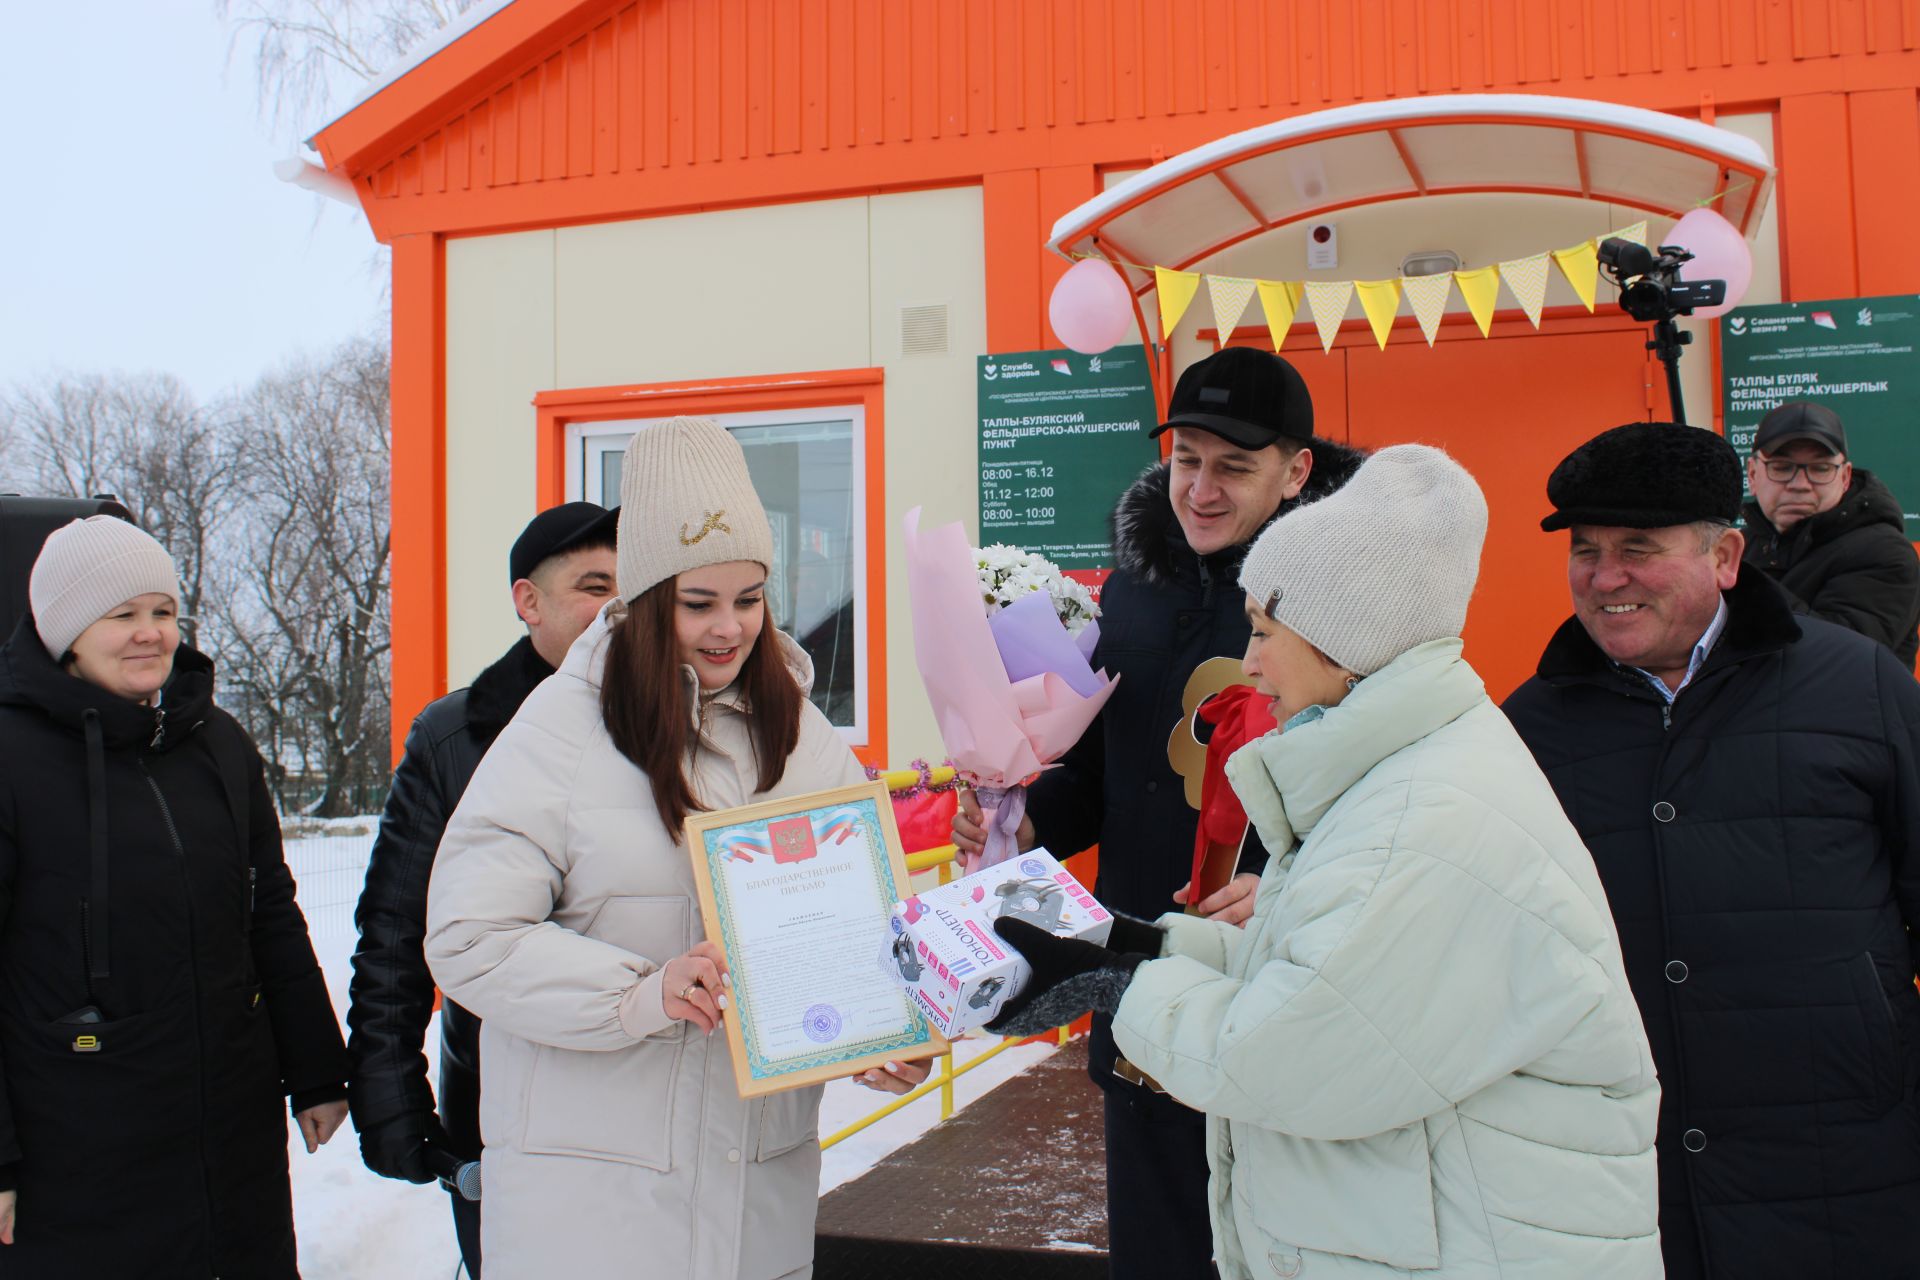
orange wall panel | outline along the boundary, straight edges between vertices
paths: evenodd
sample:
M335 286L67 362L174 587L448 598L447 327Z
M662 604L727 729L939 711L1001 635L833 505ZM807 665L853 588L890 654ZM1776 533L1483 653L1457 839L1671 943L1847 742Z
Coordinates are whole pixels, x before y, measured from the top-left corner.
M1859 293L1869 295L1920 292L1920 246L1913 233L1916 210L1920 210L1920 102L1912 88L1849 94L1850 137Z
M1042 275L1038 249L1044 242L1039 213L1039 173L1033 169L988 173L982 178L983 218L987 265L986 295L987 347L992 352L1036 349L1041 345Z
M1814 94L1783 99L1780 111L1777 193L1787 296L1790 301L1851 296L1857 286L1853 179L1846 94Z
M391 669L391 751L397 763L411 719L430 701L446 692L444 303L445 289L444 243L436 236L407 236L393 243L391 419L391 619L393 642Z

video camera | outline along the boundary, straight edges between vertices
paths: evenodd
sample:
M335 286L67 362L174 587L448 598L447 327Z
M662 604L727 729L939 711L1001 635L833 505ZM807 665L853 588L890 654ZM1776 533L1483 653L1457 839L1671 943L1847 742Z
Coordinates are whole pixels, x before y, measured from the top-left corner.
M1644 322L1657 322L1692 313L1695 309L1720 305L1725 301L1726 284L1725 280L1681 281L1680 269L1694 254L1677 246L1661 246L1656 252L1638 243L1620 238L1607 238L1598 247L1599 267L1620 290L1619 304L1632 318Z

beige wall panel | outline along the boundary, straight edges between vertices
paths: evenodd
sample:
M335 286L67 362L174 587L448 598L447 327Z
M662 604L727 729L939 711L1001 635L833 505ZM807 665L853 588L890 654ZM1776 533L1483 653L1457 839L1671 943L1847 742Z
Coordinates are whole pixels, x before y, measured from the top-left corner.
M1696 335L1681 358L1682 392L1690 424L1717 427L1722 411L1721 390L1714 378L1712 336L1713 321L1682 320L1681 328ZM1777 189L1750 240L1753 257L1753 276L1742 304L1773 304L1782 301ZM1771 161L1774 157L1774 116L1771 112L1718 117L1716 124L1760 144ZM1671 221L1656 221L1652 231L1670 230Z
M938 762L944 754L914 660L907 584L899 550L901 519L914 505L922 505L924 525L964 520L971 539L978 537L976 356L986 352L984 221L980 188L971 187L874 197L871 201L871 327L874 363L885 367L886 456L884 545L886 549L889 737L887 763L901 768L913 757ZM900 308L940 304L949 310L946 354L902 354Z
M452 239L446 249L447 548L448 687L463 687L524 632L513 611L506 578L507 557L514 537L535 512L535 446L533 395L554 385L554 231Z
M869 363L867 271L868 200L861 198L712 212L562 229L556 232L557 371L559 387L584 387L863 367Z

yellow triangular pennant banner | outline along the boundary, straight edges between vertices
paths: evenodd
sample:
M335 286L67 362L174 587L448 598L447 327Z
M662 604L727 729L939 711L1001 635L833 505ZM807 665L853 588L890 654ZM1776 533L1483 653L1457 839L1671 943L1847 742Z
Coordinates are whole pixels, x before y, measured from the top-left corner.
M1163 339L1170 339L1176 326L1198 290L1201 278L1200 274L1183 272L1155 266L1155 275Z
M1548 281L1548 254L1543 252L1519 259L1500 262L1499 271L1535 329L1539 327Z
M1329 352L1354 292L1354 281L1308 281L1304 286L1316 326L1323 344L1323 352Z
M1400 290L1397 278L1378 281L1362 281L1354 283L1361 303L1380 348L1384 351L1399 304Z
M1298 282L1263 281L1256 282L1275 352L1281 349L1293 323L1303 294L1302 285Z
M1206 279L1220 344L1225 345L1231 337L1254 293L1255 282L1249 279L1208 275Z
M1402 278L1399 283L1408 299L1430 348L1436 339L1438 326L1444 314L1453 281L1452 273L1443 273L1437 275Z
M1590 239L1577 246L1552 251L1552 258L1589 312L1594 312L1598 266L1596 241Z
M1497 299L1499 278L1497 268L1489 266L1467 271L1458 271L1452 274L1483 337L1488 337Z
M1613 233L1611 238L1620 238L1645 246L1647 242L1648 221L1643 220Z

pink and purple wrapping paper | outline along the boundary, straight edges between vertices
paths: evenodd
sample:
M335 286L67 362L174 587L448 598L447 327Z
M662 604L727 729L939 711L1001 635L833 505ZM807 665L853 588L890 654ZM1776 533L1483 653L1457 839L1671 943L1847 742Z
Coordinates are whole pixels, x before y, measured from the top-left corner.
M1069 636L1044 594L1036 593L988 618L971 549L960 523L920 530L918 507L906 513L903 529L916 661L947 752L962 773L981 787L1007 791L1054 762L1080 738L1109 697L1116 681L1092 670L1088 658L1098 634L1092 624L1078 637ZM1011 831L1002 831L979 865L988 865L1013 852Z

